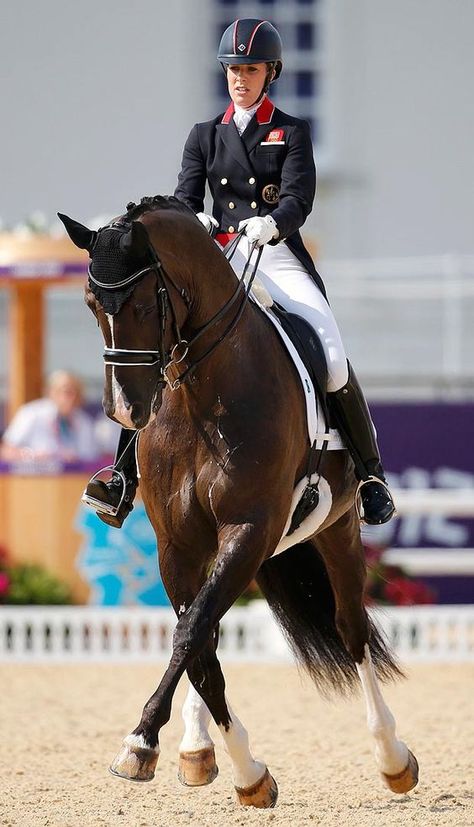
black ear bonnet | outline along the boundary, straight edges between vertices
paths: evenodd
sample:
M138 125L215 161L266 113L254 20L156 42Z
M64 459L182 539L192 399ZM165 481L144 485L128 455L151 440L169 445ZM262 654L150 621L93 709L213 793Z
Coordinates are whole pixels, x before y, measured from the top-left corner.
M152 263L151 253L138 255L123 251L123 238L129 231L131 226L121 225L103 228L99 231L93 247L90 252L91 260L89 271L94 281L89 277L89 287L100 303L106 313L115 315L132 293L136 285L136 280L126 283L129 278Z

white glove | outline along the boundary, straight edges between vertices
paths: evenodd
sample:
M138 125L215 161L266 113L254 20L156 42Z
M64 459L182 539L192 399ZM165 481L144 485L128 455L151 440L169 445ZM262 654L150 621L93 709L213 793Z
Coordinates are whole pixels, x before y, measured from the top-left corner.
M240 221L238 228L239 231L245 228L245 232L249 242L254 242L258 246L262 246L270 241L279 237L279 231L275 221L271 215L262 217L256 216Z
M216 219L212 216L202 212L200 212L195 215L203 225L206 230L209 234L212 234L214 228L218 228L218 223Z

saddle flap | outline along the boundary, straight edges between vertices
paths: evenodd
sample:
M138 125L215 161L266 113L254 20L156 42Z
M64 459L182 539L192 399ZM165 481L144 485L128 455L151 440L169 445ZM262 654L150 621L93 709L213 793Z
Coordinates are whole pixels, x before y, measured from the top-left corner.
M309 374L321 405L327 422L329 421L326 393L327 383L327 364L322 344L310 324L304 319L296 314L287 312L275 302L272 306L272 311L277 317L286 334L290 338Z

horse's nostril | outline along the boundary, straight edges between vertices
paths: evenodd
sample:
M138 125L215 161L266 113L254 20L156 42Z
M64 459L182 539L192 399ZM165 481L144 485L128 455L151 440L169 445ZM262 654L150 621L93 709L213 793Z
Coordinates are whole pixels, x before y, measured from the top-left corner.
M132 404L131 413L131 418L135 426L138 428L144 427L148 422L150 415L150 411L140 402L136 402Z

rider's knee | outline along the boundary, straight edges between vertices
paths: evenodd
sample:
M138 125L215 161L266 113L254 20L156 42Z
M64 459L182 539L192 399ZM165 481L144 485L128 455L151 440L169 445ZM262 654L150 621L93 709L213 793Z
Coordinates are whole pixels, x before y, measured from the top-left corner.
M328 392L335 392L341 389L347 384L349 377L347 360L344 353L340 358L331 359L328 365L328 379L327 388Z

